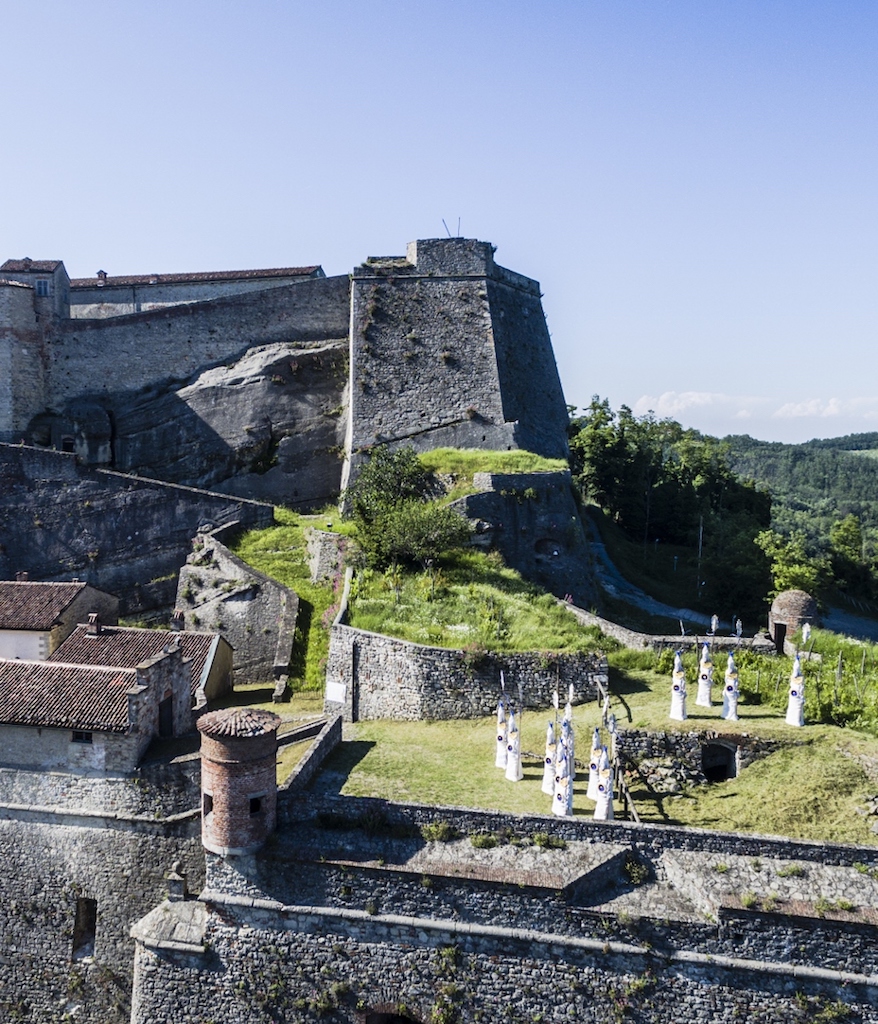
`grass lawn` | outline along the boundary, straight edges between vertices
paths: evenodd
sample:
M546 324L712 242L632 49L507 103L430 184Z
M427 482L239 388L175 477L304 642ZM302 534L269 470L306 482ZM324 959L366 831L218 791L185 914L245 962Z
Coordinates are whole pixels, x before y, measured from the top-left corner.
M442 477L450 478L450 485L446 499L450 501L474 492L473 479L475 473L484 472L517 474L568 470L567 460L546 458L524 450L495 451L472 449L439 448L418 455L419 460L426 469Z
M594 627L584 627L550 595L522 579L519 573L505 566L499 555L468 550L451 554L440 570L425 573L359 572L353 588L349 622L352 626L425 644L454 648L476 645L495 651L595 651L617 646Z
M797 731L786 725L780 712L770 707L740 705L740 722L730 724L719 718L719 709L697 709L685 724L668 720L670 679L654 672L616 669L612 673L613 711L622 725L663 730L709 729L786 740L790 743L744 770L737 779L691 788L680 796L652 796L643 788L633 790L641 820L668 824L870 844L878 842L869 825L875 820L860 816L854 808L878 791L878 782L867 775L861 759L878 759L878 742L867 734L831 725L809 726ZM320 785L336 787L343 794L427 803L477 807L515 813L550 813L551 800L540 791L546 723L554 716L551 709L524 713L521 749L536 756L523 758L524 780L514 784L505 780L502 770L494 768L495 724L493 717L459 722L364 722L346 726L346 740L327 763ZM592 729L600 722L597 704L574 707L578 760L587 760ZM574 815L591 817L594 805L584 797L588 779L583 772L574 786Z

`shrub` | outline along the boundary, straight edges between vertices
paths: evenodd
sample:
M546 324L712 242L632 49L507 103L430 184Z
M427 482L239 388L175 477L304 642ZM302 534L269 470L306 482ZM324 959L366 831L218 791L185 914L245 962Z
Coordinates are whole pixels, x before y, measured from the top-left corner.
M420 830L422 838L426 841L448 842L453 840L459 838L460 834L459 830L449 822L442 820L422 825Z

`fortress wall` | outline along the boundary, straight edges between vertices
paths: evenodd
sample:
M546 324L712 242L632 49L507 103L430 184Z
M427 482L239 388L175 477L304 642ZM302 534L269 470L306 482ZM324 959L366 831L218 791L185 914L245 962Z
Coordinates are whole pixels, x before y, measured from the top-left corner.
M568 423L567 408L542 307L538 283L496 266L494 277L487 281L487 291L505 421L516 421L516 443L518 447L549 457L568 458L566 435Z
M190 550L191 538L200 530L239 521L244 527L271 524L274 515L271 506L205 491L77 466L75 457L50 450L16 445L0 445L0 568L8 576L24 568L35 579L70 579L73 575L120 597L122 612L173 601L174 578L167 579L168 587L150 596L150 581L176 574Z
M507 695L517 704L519 684L527 707L549 707L556 685L566 695L568 685L573 684L577 703L597 698L597 678L606 683L606 662L596 655L523 653L483 654L421 645L335 623L332 628L327 666L327 711L336 712L342 709L346 720L388 719L403 720L469 718L494 714L501 693L500 670L504 671ZM329 698L344 693L344 701Z
M120 285L114 284L98 285L97 281L91 286L80 285L70 289L70 316L78 319L105 318L145 311L170 305L198 302L301 283L313 279L305 275L298 277L257 277L228 280L163 282L154 284Z
M74 774L67 772L31 771L0 767L0 810L26 811L32 814L44 813L132 819L141 818L151 820L200 811L200 761L197 755L180 759L171 765L164 763L147 764L130 775Z
M383 442L410 442L416 449L435 447L435 431L454 427L461 447L513 446L513 429L504 423L485 281L479 277L421 276L419 271L382 276L366 269L356 270L352 285L351 405L352 413L351 438L353 452ZM489 443L480 441L484 433Z
M277 288L103 320L69 320L58 323L52 345L49 373L49 389L54 408L79 395L144 389L167 379L185 380L198 369L227 361L253 346L275 342L315 342L347 335L349 316L349 282L347 276L310 280Z
M732 833L657 824L637 824L626 821L603 822L583 817L557 817L553 815L501 815L497 812L461 808L399 803L367 798L322 796L320 810L339 813L348 817L380 813L391 824L417 828L440 821L447 822L463 835L495 831L507 825L518 835L530 835L536 832L549 832L568 841L581 841L629 847L654 865L659 865L664 855L679 850L713 855L723 859L738 857L749 859L765 857L832 866L850 867L859 862L870 868L878 868L878 847L867 847L744 833ZM313 817L316 810L308 800L292 793L279 802L278 813L280 821L295 821ZM489 743L485 758L492 757L493 748Z
M175 606L184 611L186 629L219 629L234 648L235 681L250 682L274 681L288 672L300 601L294 591L246 564L224 545L219 538L223 531L195 538L193 550L180 570Z
M22 285L0 283L0 441L19 441L30 417L44 405L44 384L41 333L35 316L33 288Z
M171 831L155 823L134 827L102 819L92 827L47 815L38 817L4 810L0 819L0 1020L55 1024L67 1014L85 1024L128 1024L133 944L127 933L132 923L163 899L168 889L163 878L177 860L190 885L197 890L203 882L203 860L197 821ZM77 900L92 899L98 904L93 962L73 958Z
M134 1024L172 1020L194 1024L206 1018L218 1024L255 1024L268 1018L316 1021L329 1011L337 1022L362 1022L365 1012L411 1015L413 1020L506 1021L516 1024L538 1020L551 1024L575 1020L594 1024L610 1019L633 1019L645 1024L703 1024L757 1019L765 1024L787 1024L803 1006L813 1014L829 1000L844 999L864 1024L878 1020L874 989L861 983L843 984L842 977L791 976L763 963L727 962L705 955L665 958L634 942L567 940L502 925L482 930L448 922L427 926L411 918L327 915L291 910L281 914L223 903L209 916L205 936L210 951L198 958L163 950L157 954L137 946ZM188 993L182 1017L178 993Z

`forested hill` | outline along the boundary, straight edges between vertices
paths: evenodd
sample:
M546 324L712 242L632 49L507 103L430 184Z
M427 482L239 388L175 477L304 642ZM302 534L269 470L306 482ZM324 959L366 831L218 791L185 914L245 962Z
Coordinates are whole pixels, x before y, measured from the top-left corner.
M830 439L817 439L798 445L759 441L746 435L734 435L724 439L730 448L729 461L735 473L769 489L773 496L775 516L784 516L780 506L806 507L819 518L825 515L835 518L852 513L859 517L863 525L878 526L878 432L849 435Z

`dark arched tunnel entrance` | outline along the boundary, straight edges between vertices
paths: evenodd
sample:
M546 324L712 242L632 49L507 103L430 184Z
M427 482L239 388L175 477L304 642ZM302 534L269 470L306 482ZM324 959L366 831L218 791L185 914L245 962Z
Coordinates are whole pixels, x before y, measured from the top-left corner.
M718 782L737 777L737 769L736 748L720 743L705 743L702 747L702 771L709 782Z

